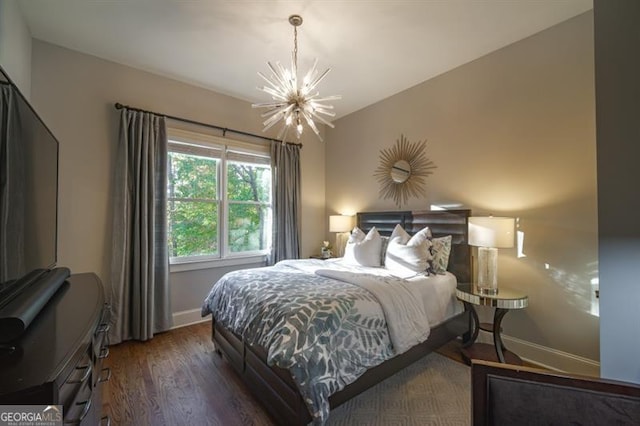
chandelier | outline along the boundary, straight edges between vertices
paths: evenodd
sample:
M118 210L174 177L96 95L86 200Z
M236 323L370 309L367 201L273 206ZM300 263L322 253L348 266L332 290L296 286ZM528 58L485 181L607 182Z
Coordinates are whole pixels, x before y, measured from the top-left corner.
M329 72L330 68L319 75L317 68L317 59L299 84L297 73L297 27L301 25L303 21L300 15L291 15L288 20L294 28L294 48L292 55L291 70L285 68L277 61L274 66L271 62L266 62L272 73L269 77L258 71L258 75L268 84L258 89L272 96L273 101L262 103L252 104L252 108L267 108L266 112L261 115L265 119L263 133L280 121L283 123L277 139L285 140L288 130L294 125L298 140L302 134L305 122L313 130L320 140L322 140L315 120L334 129L334 125L321 116L334 117L333 106L325 103L329 101L341 99L339 95L321 98L318 91L313 91Z

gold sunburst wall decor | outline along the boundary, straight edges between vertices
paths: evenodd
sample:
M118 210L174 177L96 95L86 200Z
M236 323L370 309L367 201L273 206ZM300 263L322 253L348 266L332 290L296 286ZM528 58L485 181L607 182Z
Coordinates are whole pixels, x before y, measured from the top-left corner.
M379 193L381 198L392 198L398 207L407 203L409 197L415 197L426 196L425 185L425 179L432 174L436 166L426 155L426 140L412 143L402 134L393 147L381 150L379 155L380 163L374 174L381 186Z

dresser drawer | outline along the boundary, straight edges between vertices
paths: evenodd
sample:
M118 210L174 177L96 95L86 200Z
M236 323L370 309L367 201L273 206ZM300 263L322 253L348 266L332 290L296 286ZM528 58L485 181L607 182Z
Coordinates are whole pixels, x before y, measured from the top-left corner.
M69 407L64 409L64 425L91 425L95 424L96 410L94 404L100 404L100 401L96 401L92 396L93 391L90 381L86 381L81 387Z
M105 303L102 313L99 324L94 333L92 340L92 345L94 353L94 359L105 358L108 354L108 347L109 345L108 334L110 327L109 323L110 319L110 305Z
M59 388L59 404L63 405L65 415L82 396L80 395L83 388L87 387L91 388L92 382L93 370L94 366L89 353L87 350L81 357L65 380Z

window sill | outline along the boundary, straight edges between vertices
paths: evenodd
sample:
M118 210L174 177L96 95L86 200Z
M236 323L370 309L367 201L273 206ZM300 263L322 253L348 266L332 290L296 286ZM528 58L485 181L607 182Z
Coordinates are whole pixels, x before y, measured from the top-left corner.
M266 255L262 254L259 255L235 257L202 261L195 261L171 263L169 270L171 273L195 270L208 269L222 267L266 263Z

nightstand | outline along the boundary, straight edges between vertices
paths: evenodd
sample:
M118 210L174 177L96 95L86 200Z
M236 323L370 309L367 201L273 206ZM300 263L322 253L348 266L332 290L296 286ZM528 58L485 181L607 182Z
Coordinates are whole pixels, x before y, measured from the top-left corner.
M465 310L471 312L471 335L468 339L463 341L462 354L464 360L470 364L472 359L480 359L497 362L522 365L522 359L505 348L501 338L501 324L504 317L511 309L525 309L528 305L528 296L516 291L501 287L497 295L488 295L480 294L474 284L458 284L456 291L456 297L464 303ZM480 323L475 306L489 306L494 308L494 315L493 324ZM494 345L475 342L480 330L491 332L493 336Z
M323 260L331 259L333 258L332 256L328 257L323 257L323 256L318 254L314 254L314 255L309 256L309 258Z

